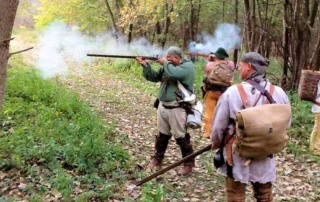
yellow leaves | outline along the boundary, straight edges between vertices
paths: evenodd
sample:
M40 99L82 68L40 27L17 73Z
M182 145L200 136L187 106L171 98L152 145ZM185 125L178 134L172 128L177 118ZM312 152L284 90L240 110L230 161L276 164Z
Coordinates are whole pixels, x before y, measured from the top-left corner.
M106 6L103 1L74 0L65 1L63 0L40 0L41 2L39 9L39 13L35 18L37 27L42 27L46 26L57 19L62 19L62 21L68 24L76 25L83 29L87 29L90 31L95 31L108 26L108 19L104 16L106 16Z
M39 14L35 16L36 24L37 27L43 27L50 23L60 16L62 10L60 6L64 4L58 0L53 0L51 1L41 0L41 5L39 8Z
M121 10L121 17L118 22L118 26L123 28L127 28L132 23L135 27L134 31L147 31L150 27L154 27L157 22L161 22L166 20L167 16L169 16L171 20L174 20L176 15L175 9L177 5L177 1L175 0L167 1L169 0L131 0L133 1L128 0L124 5L125 5Z
M106 8L105 2L101 0L100 1L82 0L71 0L67 1L61 0L40 0L41 4L38 14L35 18L37 27L42 27L46 26L57 19L62 19L62 21L68 24L77 25L82 29L87 29L91 31L98 30L97 28L111 27L111 20ZM157 22L165 22L168 16L172 22L176 18L179 6L176 0L124 0L119 12L114 6L114 4L110 3L113 14L120 12L120 18L116 20L116 25L124 29L127 29L133 23L135 32L146 31L152 27L153 28Z

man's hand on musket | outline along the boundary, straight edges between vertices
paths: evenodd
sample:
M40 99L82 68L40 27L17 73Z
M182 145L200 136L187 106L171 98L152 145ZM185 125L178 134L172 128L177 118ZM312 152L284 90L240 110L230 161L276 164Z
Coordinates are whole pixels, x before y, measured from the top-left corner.
M206 59L211 62L213 62L215 59L215 55L211 54L209 54Z
M162 57L160 58L156 61L162 65L166 62L167 62L167 58L166 57Z
M136 57L136 61L140 63L141 65L145 66L147 62L146 62L145 58L140 57Z

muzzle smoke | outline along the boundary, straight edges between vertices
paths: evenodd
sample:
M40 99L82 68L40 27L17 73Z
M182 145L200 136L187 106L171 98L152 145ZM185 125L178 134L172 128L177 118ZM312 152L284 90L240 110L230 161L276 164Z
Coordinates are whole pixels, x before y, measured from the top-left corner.
M86 53L88 53L122 55L137 55L150 56L161 55L165 52L160 48L151 44L144 38L133 41L129 44L126 42L127 38L122 35L117 39L112 36L111 32L98 34L93 37L86 36L77 31L77 28L72 28L62 23L54 22L42 33L39 39L39 45L37 53L37 57L36 68L40 70L44 78L48 78L60 75L66 75L70 70L68 63L74 65L76 64L78 69L85 63L89 63L95 58L87 57Z
M201 34L200 38L204 39L200 42L194 42L194 41L189 44L189 52L209 54L210 52L214 52L220 47L224 48L225 50L229 51L232 49L239 48L241 43L241 38L240 33L241 29L237 26L232 24L226 23L222 24L220 24L215 31L213 35Z
M39 39L39 44L37 54L36 68L40 70L44 78L48 78L67 74L70 70L69 66L76 66L79 70L84 63L89 63L95 58L87 57L86 53L124 55L160 56L164 55L165 51L157 46L151 44L146 38L141 38L133 41L129 44L126 36L120 34L118 40L113 36L111 32L101 33L90 37L80 33L77 29L77 27L71 27L59 22L54 22L44 31L42 33ZM189 45L189 52L205 53L207 54L216 50L217 48L222 47L229 50L239 47L241 40L239 27L231 24L220 24L216 30L213 36L202 34L203 42L191 42Z

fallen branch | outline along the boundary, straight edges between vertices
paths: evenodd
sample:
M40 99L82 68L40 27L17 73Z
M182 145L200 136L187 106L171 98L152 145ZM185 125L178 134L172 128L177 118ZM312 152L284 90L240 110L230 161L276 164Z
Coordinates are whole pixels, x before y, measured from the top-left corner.
M10 53L9 54L8 58L9 57L10 57L15 54L16 54L27 51L33 49L33 47L29 47L29 48L18 51Z
M9 46L10 41L14 39L14 37L13 37L9 39L3 39L0 41L0 45L4 46L4 47L8 48Z
M14 39L16 37L13 37L9 39L5 39L0 42L8 42Z

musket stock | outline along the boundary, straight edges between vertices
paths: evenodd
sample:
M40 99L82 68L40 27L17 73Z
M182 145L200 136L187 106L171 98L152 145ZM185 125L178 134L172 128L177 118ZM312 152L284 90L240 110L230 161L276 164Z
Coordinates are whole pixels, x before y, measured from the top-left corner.
M135 184L137 186L139 186L164 173L167 171L172 169L172 168L176 167L181 164L190 159L194 158L199 155L205 152L210 150L212 146L210 144L200 150L189 155L174 163L164 168L149 176L143 179Z
M117 58L136 59L134 58L140 57L147 60L156 60L160 59L158 57L146 56L139 56L123 55L112 55L96 54L87 54L87 56L94 57L102 57Z

